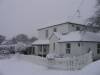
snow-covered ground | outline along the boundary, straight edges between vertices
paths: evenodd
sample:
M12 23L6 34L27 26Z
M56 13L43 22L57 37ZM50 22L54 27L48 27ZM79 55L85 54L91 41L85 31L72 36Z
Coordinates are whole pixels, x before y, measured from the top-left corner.
M14 57L10 59L8 59L0 60L0 75L100 75L100 61L98 61L89 65L82 70L80 71L70 71L56 70L49 69L44 66L37 65L30 62L29 62L22 60L17 59L19 58Z

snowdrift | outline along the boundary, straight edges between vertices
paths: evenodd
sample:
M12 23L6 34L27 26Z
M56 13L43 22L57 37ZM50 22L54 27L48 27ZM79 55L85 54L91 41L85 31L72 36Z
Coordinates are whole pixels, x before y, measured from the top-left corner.
M83 75L100 75L100 60L95 62L94 62L90 64L81 70L80 73Z

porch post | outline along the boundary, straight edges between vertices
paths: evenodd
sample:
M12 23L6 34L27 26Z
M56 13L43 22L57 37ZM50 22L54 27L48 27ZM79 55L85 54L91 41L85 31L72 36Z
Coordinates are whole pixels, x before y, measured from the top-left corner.
M31 54L32 56L33 53L33 47L32 45Z

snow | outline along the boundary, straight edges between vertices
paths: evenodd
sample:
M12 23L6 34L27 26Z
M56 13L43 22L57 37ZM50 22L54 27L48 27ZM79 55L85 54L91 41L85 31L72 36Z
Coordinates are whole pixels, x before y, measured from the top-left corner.
M92 32L78 31L73 31L75 32L70 32L70 33L66 35L62 35L62 36L59 41L60 42L73 41L89 41L96 42L100 42L100 35L99 37L96 33Z
M58 38L60 39L62 36L63 35L57 32L54 32L54 35Z
M74 75L76 73L77 75L77 72L69 72L57 70L52 70L42 66L38 65L28 62L20 60L15 57L11 59L0 60L0 75L66 75L66 73L70 75Z
M49 40L36 40L36 41L32 43L32 45L36 45L43 44L49 44Z
M15 50L18 51L26 50L24 49L27 47L26 44L22 43L23 42L18 42L15 46Z
M100 75L100 70L99 72L100 68L100 61L95 62L89 65L82 70L78 71L71 71L59 70L49 69L44 66L37 65L33 63L21 60L20 60L15 56L9 59L0 60L0 75Z
M46 68L30 63L25 61L22 61L15 58L10 59L2 60L0 62L0 71L1 75L34 75L35 72L37 72L37 73L42 70Z
M50 22L44 25L41 25L37 28L40 29L41 29L53 26L58 25L60 25L64 23L68 24L69 23L78 24L83 25L87 22L85 20L75 19L71 20L73 19L58 19L60 20L55 20L52 22Z
M100 60L98 61L97 61L93 63L90 64L84 68L83 69L80 73L83 73L83 75L100 75Z
M51 53L50 55L50 53L45 57L48 59L54 59L55 57L55 53Z

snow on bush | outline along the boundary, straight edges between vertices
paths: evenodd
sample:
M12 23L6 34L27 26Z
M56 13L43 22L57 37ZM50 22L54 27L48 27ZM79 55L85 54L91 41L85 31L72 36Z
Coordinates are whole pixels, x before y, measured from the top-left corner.
M26 46L24 43L20 42L18 42L15 47L15 51L18 52L25 50Z

